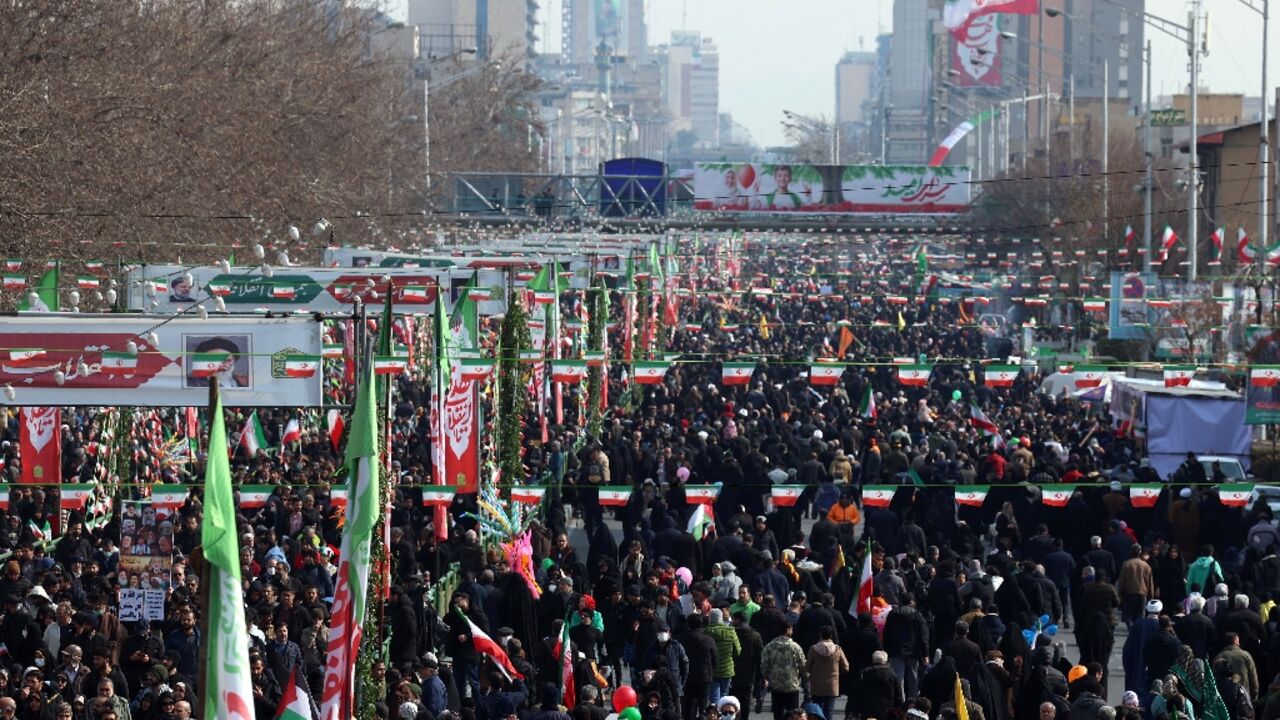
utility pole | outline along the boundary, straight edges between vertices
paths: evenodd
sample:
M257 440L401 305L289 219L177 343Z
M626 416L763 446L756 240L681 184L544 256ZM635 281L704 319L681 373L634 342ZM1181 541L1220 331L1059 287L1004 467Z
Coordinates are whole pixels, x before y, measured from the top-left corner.
M1263 251L1256 253L1260 275L1265 276L1266 268L1265 250L1268 246L1269 226L1268 195L1270 176L1269 162L1268 77L1267 73L1268 45L1269 0L1262 0L1262 74L1261 111L1259 150L1260 185L1259 194L1259 221L1258 242Z
M1142 268L1145 273L1151 273L1153 193L1153 151L1151 143L1152 139L1152 101L1151 97L1152 69L1152 55L1151 42L1148 38L1145 49L1147 77L1146 78L1146 117L1144 131L1144 146L1145 168L1143 212L1143 256Z
M1104 53L1103 62L1103 110L1102 121L1103 147L1102 168L1103 230L1103 237L1109 239L1109 108L1109 58ZM1074 115L1073 117L1073 131L1074 129Z
M1198 158L1198 82L1200 49L1199 26L1200 0L1193 0L1190 21L1188 48L1191 63L1190 70L1190 158L1189 162L1190 172L1188 187L1188 239L1189 263L1188 280L1195 282L1198 278L1198 199L1199 181Z

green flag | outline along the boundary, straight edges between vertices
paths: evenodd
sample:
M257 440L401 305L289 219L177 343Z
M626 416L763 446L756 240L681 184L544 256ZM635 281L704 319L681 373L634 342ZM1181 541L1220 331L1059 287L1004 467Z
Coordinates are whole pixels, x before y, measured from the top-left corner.
M206 467L204 512L201 539L203 558L208 565L204 577L209 586L209 619L204 640L209 654L203 686L205 716L252 717L253 697L248 656L248 639L244 613L238 536L225 425L220 398L215 394L211 409L209 449Z
M53 268L49 269L41 278L37 285L29 295L19 298L18 311L41 312L56 312L60 309L58 288L59 282L59 265L55 264ZM31 302L30 295L35 295L35 302Z

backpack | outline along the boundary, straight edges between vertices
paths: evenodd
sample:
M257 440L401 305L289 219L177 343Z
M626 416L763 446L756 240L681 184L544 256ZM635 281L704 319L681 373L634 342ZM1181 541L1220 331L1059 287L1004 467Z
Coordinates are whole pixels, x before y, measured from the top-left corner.
M588 465L586 475L587 481L593 484L601 484L603 481L603 467L597 463L592 463Z

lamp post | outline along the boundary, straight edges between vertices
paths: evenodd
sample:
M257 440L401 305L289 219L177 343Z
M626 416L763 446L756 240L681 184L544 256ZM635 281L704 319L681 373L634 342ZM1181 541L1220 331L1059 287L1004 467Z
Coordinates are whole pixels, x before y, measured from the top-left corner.
M1247 7L1258 13L1262 18L1261 113L1258 160L1261 176L1259 192L1259 221L1257 237L1259 246L1265 250L1256 254L1259 274L1265 275L1266 269L1265 249L1268 245L1269 229L1269 185L1271 174L1270 168L1269 135L1269 94L1267 66L1268 52L1269 0L1239 0Z
M456 60L466 55L474 55L478 52L476 47L468 47L438 58L429 58L423 74L422 86L423 92L423 119L425 186L428 193L431 189L431 167L429 111L430 107L429 96L431 85L431 69L434 64L452 60ZM439 87L450 84L473 74L478 70L474 68L446 78L438 83Z

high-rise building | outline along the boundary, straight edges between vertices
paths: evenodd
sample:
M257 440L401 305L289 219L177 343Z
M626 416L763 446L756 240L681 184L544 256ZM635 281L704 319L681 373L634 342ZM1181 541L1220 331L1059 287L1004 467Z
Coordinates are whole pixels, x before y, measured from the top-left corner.
M887 102L883 107L887 114L886 126L887 130L885 159L887 163L923 163L929 152L930 126L931 28L931 20L939 11L931 10L929 0L895 0L893 12L893 38L889 52L888 85Z
M602 42L610 48L614 57L633 61L642 59L647 53L647 29L644 11L644 0L563 0L562 33L562 52L564 63L572 65L592 65Z
M408 0L408 25L418 28L421 52L425 57L437 57L467 51L473 47L480 58L494 58L509 54L522 59L533 58L536 40L537 0Z
M843 148L841 156L871 154L869 129L874 118L876 105L872 93L876 83L877 54L870 52L848 52L836 66L836 121L840 129L842 142L851 142L853 147ZM874 154L878 157L878 147Z
M719 64L718 51L714 41L695 32L674 31L669 45L658 48L660 60L665 69L663 93L671 119L671 132L673 139L681 132L693 132L695 146L702 147L713 147L719 144Z

